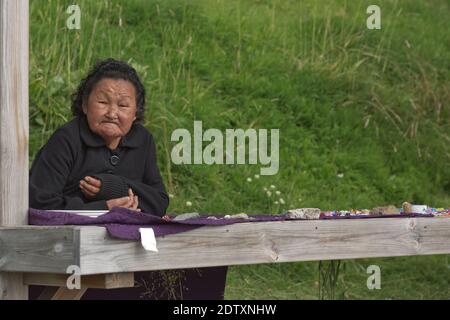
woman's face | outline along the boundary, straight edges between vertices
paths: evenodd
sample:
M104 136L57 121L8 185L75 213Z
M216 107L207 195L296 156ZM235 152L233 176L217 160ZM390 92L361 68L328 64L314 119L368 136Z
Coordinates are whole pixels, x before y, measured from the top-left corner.
M121 137L126 135L129 131L136 117L137 106L136 105L136 91L134 86L131 82L121 79L114 79L106 78L101 80L95 85L88 98L87 104L83 102L83 111L86 115L90 130L101 136L107 144L114 144L116 147Z

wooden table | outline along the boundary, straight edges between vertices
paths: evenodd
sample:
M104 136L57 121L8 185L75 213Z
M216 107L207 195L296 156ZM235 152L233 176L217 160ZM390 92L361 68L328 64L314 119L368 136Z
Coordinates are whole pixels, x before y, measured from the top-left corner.
M241 223L223 226L208 226L182 233L157 238L158 252L145 251L140 242L111 239L104 227L84 226L32 226L0 227L0 272L24 272L24 284L36 284L54 286L52 290L47 290L41 298L52 299L79 299L88 287L112 288L133 286L133 272L140 271L264 263L385 257L442 254L450 254L450 219L443 217L431 218L393 218L292 221ZM81 276L81 287L79 291L65 288L68 266L79 266Z

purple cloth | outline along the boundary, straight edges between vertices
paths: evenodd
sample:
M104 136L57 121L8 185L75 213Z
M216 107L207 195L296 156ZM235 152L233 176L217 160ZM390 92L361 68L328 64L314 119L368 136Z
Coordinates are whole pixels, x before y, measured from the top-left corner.
M122 207L115 207L108 212L97 217L93 217L83 216L71 213L51 211L29 208L29 224L34 225L89 225L102 226L106 228L111 237L126 240L140 240L139 228L153 228L156 237L188 231L198 228L205 225L227 225L236 223L253 222L280 221L292 220L283 215L251 215L249 219L243 219L235 218L225 219L221 216L216 216L218 219L210 219L206 216L179 221L167 221L158 216L147 213L136 212ZM413 214L404 214L400 215L380 216L354 216L326 217L321 215L320 219L352 219L369 218L420 217L432 216L433 215Z
M136 212L122 207L115 207L108 212L97 217L90 217L64 212L51 211L29 208L29 224L34 225L92 225L105 227L110 235L114 238L129 240L140 240L139 228L143 228L147 227L153 229L156 237L188 231L198 228L205 225L225 225L242 222L271 221L279 221L286 220L284 216L256 215L249 220L236 218L230 219L221 219L217 215L218 219L209 219L205 216L181 221L166 221L160 217L147 213Z

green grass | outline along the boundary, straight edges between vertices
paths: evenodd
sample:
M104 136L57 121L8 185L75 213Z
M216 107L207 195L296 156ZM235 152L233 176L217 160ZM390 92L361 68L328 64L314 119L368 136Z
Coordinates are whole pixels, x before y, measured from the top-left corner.
M409 257L376 259L347 260L342 262L335 295L336 299L450 299L449 284L449 263L448 256ZM253 265L234 267L229 270L226 292L226 299L318 299L319 291L319 274L317 262L306 262L302 263L291 263L272 265ZM381 273L381 288L371 290L367 289L367 279L370 275L366 270L371 265L379 265Z
M159 165L169 192L173 195L168 212L198 211L205 213L279 213L291 207L318 207L325 209L369 208L385 204L400 205L404 200L438 207L450 207L450 109L450 43L446 30L450 29L450 6L447 0L424 1L416 0L378 1L382 14L382 30L366 29L366 9L371 1L278 1L274 0L246 1L215 0L193 1L77 1L81 8L81 30L68 30L65 26L69 1L32 0L30 16L30 161L56 128L70 119L70 95L96 59L112 57L129 61L137 68L148 91L148 104L145 124L157 139ZM349 299L450 298L448 256L431 256L347 261L338 282L337 297ZM171 132L180 127L192 129L194 120L203 120L203 129L252 128L280 128L280 169L278 175L253 178L259 171L259 165L233 166L175 165L170 162ZM292 299L317 298L318 262L232 267L228 277L226 298L280 298ZM369 291L365 286L365 267L370 264L380 265L382 272L382 290ZM272 184L280 191L286 205L274 204L278 198L266 196L262 189ZM186 201L192 202L192 207L186 207Z

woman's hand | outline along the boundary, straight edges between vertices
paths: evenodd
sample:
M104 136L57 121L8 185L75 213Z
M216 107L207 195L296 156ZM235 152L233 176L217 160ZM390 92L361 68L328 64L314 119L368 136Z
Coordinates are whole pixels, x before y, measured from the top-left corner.
M101 181L97 179L90 176L86 176L83 180L80 181L80 188L85 197L89 199L95 197L96 194L100 191L101 187Z
M128 196L114 199L107 200L108 209L115 207L124 207L133 210L138 211L142 211L138 206L138 196L134 194L130 187L128 190ZM92 198L100 191L101 187L101 180L97 179L90 176L86 176L83 180L80 181L80 187L83 194L88 198Z
M129 196L113 199L111 199L106 201L108 208L108 209L112 209L114 207L123 207L127 208L131 210L139 211L140 213L141 209L138 206L138 196L134 194L131 188L129 188L128 191Z

